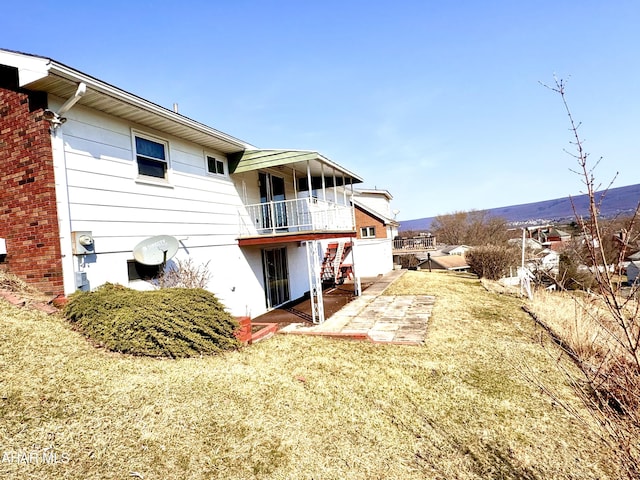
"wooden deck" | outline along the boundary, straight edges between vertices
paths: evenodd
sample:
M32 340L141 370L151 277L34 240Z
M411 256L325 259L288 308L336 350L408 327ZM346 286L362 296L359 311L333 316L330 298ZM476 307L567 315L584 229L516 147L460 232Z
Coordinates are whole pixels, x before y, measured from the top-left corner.
M421 236L423 237L405 238L395 239L393 242L393 255L413 254L421 252L426 252L436 250L436 236Z

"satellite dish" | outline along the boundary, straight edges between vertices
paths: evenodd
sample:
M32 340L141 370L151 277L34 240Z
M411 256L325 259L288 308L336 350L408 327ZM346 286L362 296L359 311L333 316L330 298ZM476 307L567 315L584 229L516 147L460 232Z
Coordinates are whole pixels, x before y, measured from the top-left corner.
M136 245L133 250L133 254L136 261L145 265L160 265L165 263L177 253L179 246L178 240L174 237L166 235L161 235L148 238Z

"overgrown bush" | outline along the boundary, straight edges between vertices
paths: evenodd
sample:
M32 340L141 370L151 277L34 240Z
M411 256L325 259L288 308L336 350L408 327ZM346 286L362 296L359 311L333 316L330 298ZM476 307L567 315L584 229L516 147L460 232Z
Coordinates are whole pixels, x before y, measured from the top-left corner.
M93 341L113 351L137 355L171 357L189 357L217 353L241 346L234 334L239 324L224 308L215 295L202 289L175 288L141 292L118 285L107 284L92 292L79 292L72 295L65 309L65 315L75 326Z
M508 274L509 268L518 265L518 250L512 247L490 245L474 247L465 254L466 259L471 271L481 278L485 278L489 280L497 280Z
M403 269L405 269L417 267L420 262L416 255L412 254L408 254L410 255L400 255L399 258L400 265L401 265Z

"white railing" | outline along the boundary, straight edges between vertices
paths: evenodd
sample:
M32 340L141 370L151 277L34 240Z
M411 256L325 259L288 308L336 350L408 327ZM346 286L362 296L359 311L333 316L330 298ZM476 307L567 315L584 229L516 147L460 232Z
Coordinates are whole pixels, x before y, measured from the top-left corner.
M408 238L400 238L394 239L394 250L428 250L436 248L436 240L435 236L422 236L424 237Z
M353 231L355 227L352 207L333 203L313 198L299 198L301 199L288 200L249 205L245 205L245 211L240 212L240 236L271 235L278 233L306 231Z

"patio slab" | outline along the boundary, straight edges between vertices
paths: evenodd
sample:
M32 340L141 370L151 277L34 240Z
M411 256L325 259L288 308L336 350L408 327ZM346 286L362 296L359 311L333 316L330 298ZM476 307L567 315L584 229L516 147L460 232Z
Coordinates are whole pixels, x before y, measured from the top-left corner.
M433 306L435 302L435 296L417 295L396 296L384 295L385 289L406 271L393 271L377 280L358 297L343 307L320 325L309 326L309 324L296 323L281 329L281 333L334 336L360 339L365 338L377 343L414 344L419 345L424 343Z

